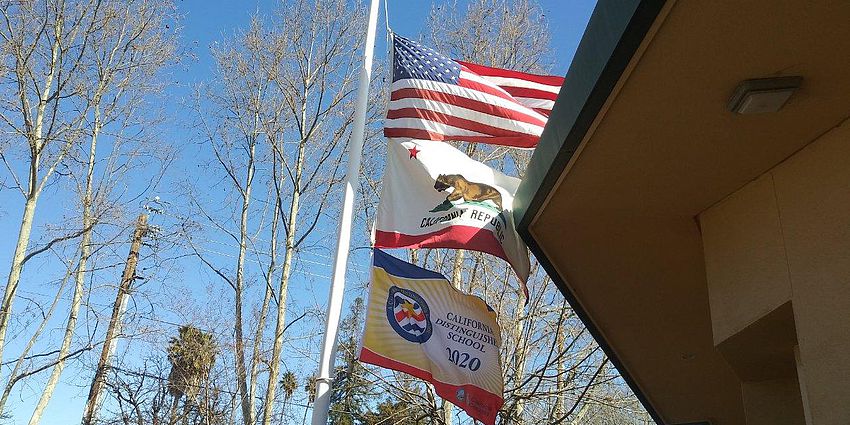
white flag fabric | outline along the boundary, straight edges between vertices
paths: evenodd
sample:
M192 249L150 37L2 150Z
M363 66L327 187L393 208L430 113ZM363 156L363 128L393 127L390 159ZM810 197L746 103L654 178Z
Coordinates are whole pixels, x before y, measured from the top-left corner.
M465 249L488 253L506 260L518 276L527 299L526 287L530 266L527 247L516 232L512 211L512 205L519 179L505 175L469 157L448 143L436 141L407 139L388 139L388 151L381 198L377 213L375 229L375 246L381 248L442 248Z

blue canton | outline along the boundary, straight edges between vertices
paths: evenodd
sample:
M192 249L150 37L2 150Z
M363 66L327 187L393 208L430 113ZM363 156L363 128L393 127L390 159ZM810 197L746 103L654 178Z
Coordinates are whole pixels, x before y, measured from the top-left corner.
M419 79L454 84L458 83L461 67L458 63L443 55L414 41L395 35L393 35L393 82L403 79Z

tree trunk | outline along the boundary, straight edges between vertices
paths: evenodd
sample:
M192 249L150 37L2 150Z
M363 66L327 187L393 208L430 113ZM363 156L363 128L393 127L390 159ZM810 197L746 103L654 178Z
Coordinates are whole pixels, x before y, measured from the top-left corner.
M568 356L564 353L565 333L564 329L557 329L555 345L557 352L560 356L557 362L556 371L556 391L552 417L560 417L564 415L565 404L564 403L566 384L566 377L565 364Z
M169 412L169 425L173 425L176 424L178 418L177 415L177 410L181 396L175 395L173 397L171 406Z
M74 270L69 266L64 276L49 308L35 332L34 332L26 346L19 356L9 376L9 379L0 398L0 418L2 414L9 396L14 386L18 381L19 372L33 347L49 321L53 315L67 283Z
M240 231L239 252L237 263L235 290L235 318L234 322L237 382L239 389L244 425L254 425L254 415L249 400L251 396L248 391L246 365L244 350L244 339L242 325L243 316L242 311L242 295L244 288L244 266L246 254L248 233L247 227L252 185L255 170L254 161L256 142L252 140L249 148L248 169L243 197L240 221Z
M266 397L262 417L263 424L268 425L272 419L274 400L279 372L283 338L283 331L285 327L286 303L288 288L288 282L291 271L297 225L297 217L300 206L300 189L306 144L306 140L302 138L300 143L296 161L295 178L293 182L293 190L288 217L286 233L285 254L278 293L278 306L272 354L269 366L269 372Z
M26 200L15 250L0 311L0 358L1 360L5 341L5 337L11 315L12 306L19 282L23 266L23 262L30 238L36 206L38 199L38 192L31 191ZM36 172L32 170L32 175Z
M82 202L82 228L83 232L80 244L80 258L75 275L75 284L68 318L61 346L57 358L57 363L54 367L30 419L29 425L34 425L39 423L44 410L51 398L65 365L65 360L73 339L84 287L87 263L91 252L92 229L94 222L92 207L94 168L96 156L97 141L100 127L100 111L96 109L86 174L85 187Z
M443 423L446 425L451 425L453 420L453 406L448 400L443 400L442 403L441 411Z
M580 409L570 421L570 425L581 425L585 423L584 419L588 412L589 412L592 405L589 403L584 403Z
M525 331L525 325L528 320L528 316L519 316L513 331L517 333L516 338L516 348L514 352L514 361L513 379L516 384L522 382L525 371L528 353L528 343ZM507 423L515 423L519 424L523 423L522 418L525 403L523 397L517 397L516 403L509 419ZM524 297L521 293L517 293L515 311L521 315L524 310Z
M266 282L266 286L253 343L252 362L250 374L250 386L249 390L251 411L254 412L257 380L259 373L259 369L261 353L261 345L264 333L267 315L272 295L272 285L276 263L276 253L278 231L277 229L279 221L279 204L275 202L273 213L270 246L270 262L267 271ZM277 163L273 163L274 168Z
M459 248L456 252L453 265L452 274L452 284L455 288L459 289L461 288L463 265L465 251Z
M62 31L64 26L61 15L56 18L54 30L54 40L51 50L50 69L45 78L44 85L39 96L34 126L28 140L30 147L30 162L27 195L15 250L0 311L0 359L2 359L5 346L5 338L9 323L13 301L17 290L31 234L34 215L43 182L39 180L41 154L47 141L42 140L44 118L48 100L52 91L54 78L57 72ZM23 68L24 64L19 62L24 58L17 57L16 69L19 94L24 107L22 111L25 122L30 117L29 104L25 91L25 83L29 78Z

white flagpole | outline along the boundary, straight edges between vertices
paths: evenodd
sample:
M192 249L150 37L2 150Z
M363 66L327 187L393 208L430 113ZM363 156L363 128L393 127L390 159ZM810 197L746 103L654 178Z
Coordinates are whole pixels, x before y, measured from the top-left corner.
M329 297L326 315L326 324L319 366L319 376L316 383L316 392L311 425L326 425L330 404L330 385L332 381L333 366L337 345L337 336L344 292L346 268L350 243L354 197L359 183L359 176L364 138L369 86L371 79L373 53L375 41L377 21L380 0L371 0L368 24L363 54L363 64L361 69L356 101L356 106L351 137L347 171L344 182L344 195L343 208L338 230L338 242L334 259L333 276L329 292Z

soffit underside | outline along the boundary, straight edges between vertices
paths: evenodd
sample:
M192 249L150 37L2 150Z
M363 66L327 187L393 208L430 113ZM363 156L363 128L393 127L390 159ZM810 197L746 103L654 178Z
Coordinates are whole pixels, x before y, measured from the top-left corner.
M670 423L712 419L714 424L733 424L743 421L738 380L713 346L701 242L696 215L782 161L846 118L850 109L850 61L845 60L850 52L850 3L780 3L763 0L748 1L677 2L624 82L591 135L587 138L530 226L530 233L654 407ZM736 115L726 111L727 98L740 80L778 75L803 75L803 86L778 114Z

